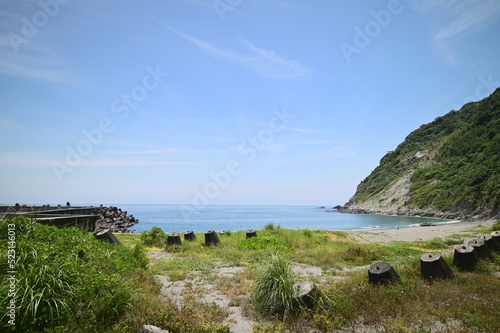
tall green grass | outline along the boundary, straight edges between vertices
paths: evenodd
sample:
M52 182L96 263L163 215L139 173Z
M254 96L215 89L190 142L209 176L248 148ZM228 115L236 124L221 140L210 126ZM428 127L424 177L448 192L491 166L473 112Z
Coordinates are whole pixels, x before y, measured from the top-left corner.
M147 262L145 255L139 248L135 250L98 241L89 233L73 228L60 230L54 227L42 225L25 218L18 218L7 221L0 221L0 237L5 237L6 224L14 224L16 228L16 277L18 281L16 288L16 331L39 331L58 326L73 327L77 325L85 325L91 328L115 322L127 309L133 300L134 290L125 283L125 279L136 269L145 269ZM2 278L1 292L3 296L7 286ZM10 298L2 297L2 306L6 306L6 302ZM6 251L2 249L2 262L5 262L3 255ZM2 239L2 248L5 243Z
M16 304L16 319L15 326L10 326L7 322L6 311L0 311L0 331L60 333L105 332L115 333L122 332L136 332L142 324L151 324L161 327L171 327L173 332L227 332L227 326L220 324L227 314L221 309L199 304L194 300L179 311L175 304L164 303L159 296L160 287L148 270L149 262L141 245L137 243L134 248L114 245L95 239L92 234L75 228L62 229L37 223L26 218L15 218L8 220L0 220L0 270L7 271L7 246L8 224L15 224L16 260L15 267L17 280L15 300ZM0 307L5 310L12 297L8 296L10 283L3 277L0 281Z
M261 313L268 316L277 316L281 318L292 316L296 314L300 308L300 304L297 297L297 291L295 284L297 280L291 266L291 262L282 256L277 255L273 255L269 261L265 264L262 272L255 282L255 294L256 306Z

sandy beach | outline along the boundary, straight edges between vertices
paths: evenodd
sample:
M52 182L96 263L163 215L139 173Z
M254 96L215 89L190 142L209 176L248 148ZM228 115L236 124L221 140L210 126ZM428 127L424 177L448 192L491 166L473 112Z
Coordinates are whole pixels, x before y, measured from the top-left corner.
M379 242L402 241L416 241L421 240L425 241L434 239L435 238L444 238L453 235L463 235L466 239L470 234L475 234L479 235L485 233L479 229L475 232L474 227L481 227L490 228L497 222L493 220L488 221L466 222L461 222L445 224L440 224L433 226L419 226L395 229L390 229L363 231L357 231L352 233L351 236L356 240L362 242Z

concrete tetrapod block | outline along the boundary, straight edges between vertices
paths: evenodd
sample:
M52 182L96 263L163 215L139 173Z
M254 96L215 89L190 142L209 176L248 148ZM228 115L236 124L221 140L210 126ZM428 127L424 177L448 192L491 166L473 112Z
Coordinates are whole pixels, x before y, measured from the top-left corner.
M484 241L484 242L492 252L496 252L500 251L500 244L499 244L497 239L493 238L493 237L491 234L481 235L480 239Z
M300 282L294 285L297 290L298 292L298 298L301 305L309 309L313 309L320 306L326 309L330 308L330 304L328 300L322 293L318 287L313 282L309 281Z
M168 235L166 244L167 246L178 245L182 245L182 241L181 240L180 235L174 234L172 235Z
M490 234L492 237L496 242L499 246L500 248L500 231L494 231Z
M421 273L424 278L429 279L444 278L449 279L454 278L454 274L450 268L439 253L427 253L422 255L420 259L421 269Z
M106 241L112 244L121 245L121 243L116 237L110 230L111 229L105 229L107 230L103 230L94 234L94 237L101 240Z
M377 263L372 265L371 265L368 271L369 282L374 285L388 284L394 282L400 282L400 277L391 265L387 263Z
M473 271L479 259L477 252L476 253L475 248L469 245L459 245L455 247L454 254L453 263L459 270L466 271Z
M483 259L493 261L493 257L489 248L486 244L482 239L471 239L467 244L475 248L475 250L477 253L480 260Z
M206 246L210 246L212 245L216 246L220 244L220 240L217 234L214 230L210 230L205 233L205 244Z
M196 234L192 231L188 231L184 233L184 240L188 241L192 241L196 240Z
M249 229L251 230L247 230L246 235L246 239L253 238L253 237L257 237L257 234L255 230Z

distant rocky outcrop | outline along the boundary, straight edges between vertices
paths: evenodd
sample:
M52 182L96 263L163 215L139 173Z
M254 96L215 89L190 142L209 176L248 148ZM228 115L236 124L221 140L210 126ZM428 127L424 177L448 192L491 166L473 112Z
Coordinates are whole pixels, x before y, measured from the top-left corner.
M466 104L458 111L452 111L410 133L402 143L393 151L389 151L381 160L379 166L374 169L370 175L359 184L353 197L338 211L343 212L434 217L456 219L477 219L500 218L500 87L490 96L480 101Z

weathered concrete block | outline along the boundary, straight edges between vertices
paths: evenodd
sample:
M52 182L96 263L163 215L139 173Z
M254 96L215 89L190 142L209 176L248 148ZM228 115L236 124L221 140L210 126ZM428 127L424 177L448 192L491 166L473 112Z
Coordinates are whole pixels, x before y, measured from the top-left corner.
M391 265L387 263L377 263L372 265L371 265L368 271L369 282L374 285L386 284L394 282L400 282L400 277Z
M212 246L212 245L216 246L220 244L220 240L217 234L214 230L210 230L205 233L205 245L208 246Z
M448 265L439 253L428 253L422 255L420 259L421 269L421 273L424 278L429 279L444 278L449 279L454 278L454 274Z
M108 230L103 230L98 232L94 234L95 238L98 239L106 241L112 244L121 245L121 243L111 231L110 229L106 229Z
M167 246L178 245L182 245L182 241L181 240L180 235L175 234L173 235L168 235L166 244Z
M184 233L184 240L188 241L192 241L196 240L196 234L192 231L188 231Z
M490 250L490 251L495 252L496 252L500 251L500 245L495 237L494 239L493 236L491 234L481 235L480 239L483 240Z
M469 245L460 245L455 247L453 263L459 270L466 271L470 271L474 270L476 265L479 260L477 253L473 247Z
M306 281L295 284L295 288L297 288L298 294L298 298L301 305L309 309L314 309L321 305L324 308L329 308L330 304L326 298L319 289L313 282L309 281Z
M482 239L471 239L467 244L475 248L475 250L477 253L480 260L483 259L493 261L493 257L490 249Z
M253 237L257 237L257 232L255 230L249 229L251 230L247 230L246 235L246 239L253 238Z

